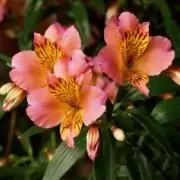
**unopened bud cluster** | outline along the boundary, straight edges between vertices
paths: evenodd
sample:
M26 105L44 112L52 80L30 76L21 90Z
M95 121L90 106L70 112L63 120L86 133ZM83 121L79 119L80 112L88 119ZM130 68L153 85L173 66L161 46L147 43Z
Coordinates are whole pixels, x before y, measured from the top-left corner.
M5 111L10 111L15 108L22 102L25 97L25 91L20 88L14 84L12 83L8 83L4 85L0 88L0 95L6 95L5 99L3 103L2 110Z

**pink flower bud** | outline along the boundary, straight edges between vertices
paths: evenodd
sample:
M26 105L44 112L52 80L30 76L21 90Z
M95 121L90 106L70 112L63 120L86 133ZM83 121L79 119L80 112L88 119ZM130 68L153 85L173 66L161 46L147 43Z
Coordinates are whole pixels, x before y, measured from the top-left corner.
M176 67L172 66L167 70L167 75L176 83L179 85L180 85L180 67Z
M97 154L97 152L99 148L99 142L100 136L98 128L95 126L91 126L89 130L86 137L87 143L87 147L86 145L88 155L91 160L95 160L95 158Z

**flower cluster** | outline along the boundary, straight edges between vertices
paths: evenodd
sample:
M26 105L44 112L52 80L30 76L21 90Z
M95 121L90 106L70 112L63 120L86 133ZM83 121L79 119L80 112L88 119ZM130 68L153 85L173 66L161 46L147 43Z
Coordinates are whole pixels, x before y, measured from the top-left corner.
M107 20L104 35L106 46L102 48L96 57L88 57L82 52L81 45L81 40L78 32L74 26L66 28L57 23L50 26L43 35L34 32L34 50L21 51L12 58L12 69L10 72L10 77L13 82L13 86L17 86L20 90L26 92L28 105L26 112L30 119L38 126L45 128L50 128L60 124L60 130L61 139L64 140L69 147L74 147L74 138L78 136L81 130L84 125L90 127L87 136L87 149L89 157L94 160L98 150L100 135L97 120L103 115L106 110L106 102L108 98L114 104L117 92L117 85L121 85L125 81L129 82L132 86L136 88L145 95L148 96L149 92L147 85L150 76L157 75L170 66L174 58L174 52L171 48L171 42L167 38L160 36L155 36L151 37L149 34L149 22L139 23L138 19L132 14L128 12L124 12L118 17L113 17ZM123 141L125 137L124 132L120 129L112 127L113 134L117 140Z

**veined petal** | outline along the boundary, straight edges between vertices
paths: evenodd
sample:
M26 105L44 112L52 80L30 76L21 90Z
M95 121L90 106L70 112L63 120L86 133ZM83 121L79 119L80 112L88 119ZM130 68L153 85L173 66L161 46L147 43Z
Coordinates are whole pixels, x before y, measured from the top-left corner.
M58 40L58 43L62 49L65 56L67 57L71 57L74 50L79 50L81 47L81 40L78 32L74 26L70 26L64 33L62 38L60 39L62 40Z
M117 49L112 46L108 45L101 49L101 50L96 58L96 60L99 67L100 65L101 70L105 73L111 78L120 84L122 84L124 80L125 65L123 59L122 60L122 55L120 51L121 50L117 48Z
M29 91L35 88L37 88L41 87L46 84L46 72L41 66L36 57L35 53L32 51L22 51L13 56L12 61L12 69L10 72L10 76L13 82L15 82L15 84L25 90Z
M61 24L56 22L57 23L55 23L48 27L48 29L46 30L44 35L45 37L53 42L54 42L58 39L60 40L62 37L65 31L65 29Z
M46 38L46 37L39 35L41 34L35 33L34 36L34 45L35 49L34 50L36 54L36 56L42 66L43 67L48 71L53 71L54 66L58 59L62 58L63 54L62 50L61 49L57 44L56 42L53 42Z
M48 89L49 87L49 92L50 92L52 96L61 102L65 103L72 107L79 107L80 97L80 88L78 84L76 82L75 78L71 77L70 76L68 80L65 80L61 78L57 79L58 80L53 79L53 84L49 84Z
M45 128L50 128L55 126L59 124L63 120L65 113L66 110L68 110L68 106L60 102L54 98L53 98L49 92L47 87L43 88L41 88L33 91L32 90L30 94L28 94L27 100L29 105L26 111L30 119L38 126Z
M60 132L62 140L66 141L66 143L68 146L69 147L74 148L74 137L78 136L82 127L83 123L82 118L82 112L81 110L73 109L73 107L71 111L70 109L66 114L61 124L60 128Z
M132 86L136 88L142 93L147 96L149 95L149 90L146 85L148 83L149 79L148 75L141 71L140 71L133 69L129 69L126 74L126 79Z
M151 76L155 75L159 75L162 71L166 69L171 65L175 55L174 51L171 48L171 42L167 38L159 36L154 36L156 37L151 37L149 44L146 50L142 55L135 63L133 66L137 69L146 73Z

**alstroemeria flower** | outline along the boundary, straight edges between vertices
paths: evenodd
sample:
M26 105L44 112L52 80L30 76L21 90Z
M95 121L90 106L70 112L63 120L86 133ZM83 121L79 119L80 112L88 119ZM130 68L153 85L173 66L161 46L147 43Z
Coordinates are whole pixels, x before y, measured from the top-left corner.
M123 12L117 20L114 16L107 22L104 34L105 41L107 45L100 51L98 56L97 61L103 72L105 72L109 77L113 79L120 84L121 84L126 80L133 86L139 90L148 97L149 90L146 85L149 80L149 76L159 75L162 71L168 68L171 64L174 57L174 52L171 48L171 42L166 38L161 36L157 36L149 37L149 23L147 22L140 24L136 16L128 12Z
M37 33L34 33L34 51L22 51L16 54L12 59L12 69L10 73L10 76L13 82L14 82L20 87L28 92L33 89L41 87L47 84L47 74L52 73L59 74L57 70L60 64L66 64L71 57L74 51L79 50L81 46L81 41L78 33L74 26L72 26L66 29L59 24L60 23L55 23L48 28L43 36Z
M90 58L90 57L86 59L88 63L90 70L91 68L92 74L92 84L95 85L95 86L100 88L104 91L111 102L112 103L114 103L117 95L117 87L115 82L111 80L107 77L106 78L98 65L97 66L96 58Z
M60 124L60 130L61 138L66 142L69 147L74 147L74 138L79 134L83 124L87 126L92 123L103 114L105 110L105 106L106 96L104 92L100 89L90 84L92 75L87 70L86 73L80 74L82 72L87 68L86 62L82 60L83 55L80 50L72 56L72 60L68 61L68 68L65 67L67 64L62 64L60 70L60 75L58 79L54 75L48 76L48 86L38 89L31 91L27 98L29 106L27 109L27 113L31 120L37 125L44 128L50 128ZM63 69L65 70L63 73Z

